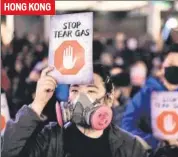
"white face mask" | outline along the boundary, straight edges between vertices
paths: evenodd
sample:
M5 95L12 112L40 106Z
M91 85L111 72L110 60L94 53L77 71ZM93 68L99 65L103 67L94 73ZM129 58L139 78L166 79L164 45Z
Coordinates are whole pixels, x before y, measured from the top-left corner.
M141 66L135 66L131 68L130 75L131 83L132 85L141 86L145 83L146 77L146 72L147 74L145 67Z
M138 43L136 39L134 38L130 38L127 42L127 46L130 50L134 50L138 47Z

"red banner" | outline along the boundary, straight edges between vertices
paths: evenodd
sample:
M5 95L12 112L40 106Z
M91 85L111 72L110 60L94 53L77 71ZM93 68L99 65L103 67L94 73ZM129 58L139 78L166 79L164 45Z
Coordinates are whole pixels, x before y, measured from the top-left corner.
M54 15L55 13L55 0L1 0L1 15Z

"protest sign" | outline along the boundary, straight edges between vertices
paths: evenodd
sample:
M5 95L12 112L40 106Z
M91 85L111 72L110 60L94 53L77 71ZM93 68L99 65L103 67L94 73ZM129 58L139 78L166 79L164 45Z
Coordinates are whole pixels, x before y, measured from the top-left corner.
M92 47L93 35L93 13L74 13L76 14L55 15L51 17L50 29L49 52L49 66L54 66L55 70L49 74L56 78L57 81L62 84L85 84L92 83L93 79L93 61L92 63L93 57L92 53L93 49Z
M7 122L10 118L9 110L7 101L5 93L1 93L1 135L3 135L5 127L6 127L6 124Z
M163 140L170 139L176 139L178 136L178 92L153 92L151 96L151 109L152 127L154 136L158 138Z
M1 3L1 14L4 15L54 15L55 13L55 0L37 0L39 1L33 0L2 0Z

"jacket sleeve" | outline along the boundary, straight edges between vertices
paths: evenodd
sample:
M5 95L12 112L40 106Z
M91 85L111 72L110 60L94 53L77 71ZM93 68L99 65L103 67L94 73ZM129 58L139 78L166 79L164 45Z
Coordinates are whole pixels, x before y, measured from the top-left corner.
M132 149L132 157L148 157L149 155L148 150L144 149L144 148L141 144L137 139L138 138L135 138L134 143Z
M35 138L33 138L33 135L35 131L38 127L41 121L40 117L38 117L36 113L29 107L27 106L23 106L18 112L14 121L12 120L8 121L4 134L2 138L2 146L1 153L2 157L19 157L24 156L24 151L26 157L37 157L46 156L42 154L46 148L47 148L48 144L49 137L47 136L48 132L46 128L44 128L41 132L37 134ZM30 143L30 145L27 144ZM29 145L28 146L28 147L25 146Z
M144 100L146 92L142 90L138 92L134 97L127 105L124 115L123 114L122 125L121 123L122 127L120 127L124 129L129 132L130 132L135 135L139 136L147 142L153 148L155 148L157 145L158 141L154 138L152 134L149 134L142 131L138 126L139 120L141 119L144 108Z

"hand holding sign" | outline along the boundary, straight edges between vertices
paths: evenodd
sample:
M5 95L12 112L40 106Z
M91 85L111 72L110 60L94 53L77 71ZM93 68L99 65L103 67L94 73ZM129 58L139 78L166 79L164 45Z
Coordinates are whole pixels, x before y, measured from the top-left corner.
M77 59L73 54L73 47L70 46L64 50L63 57L63 64L65 69L72 69L75 65Z
M176 125L176 123L173 117L173 115L169 114L165 116L164 119L164 127L167 132L171 132L175 129Z
M41 113L47 104L48 102L51 98L52 97L57 84L55 79L48 75L49 72L53 71L54 68L52 67L48 67L42 71L40 79L38 80L35 94L35 98L32 104L31 105L32 109L39 115L41 115Z

